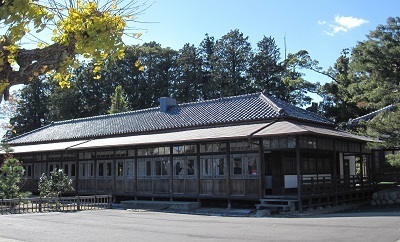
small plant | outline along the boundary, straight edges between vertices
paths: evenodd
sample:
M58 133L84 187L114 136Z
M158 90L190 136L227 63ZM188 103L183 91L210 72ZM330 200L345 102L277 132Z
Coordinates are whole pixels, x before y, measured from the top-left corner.
M40 178L38 186L40 194L40 196L45 197L59 197L62 193L74 191L74 189L72 185L72 179L67 176L62 169L54 169L54 170L50 172L50 177L48 178L44 173Z
M5 199L14 198L27 197L31 193L25 192L19 192L23 182L24 169L20 161L16 159L11 156L8 156L3 163L0 168L0 198Z

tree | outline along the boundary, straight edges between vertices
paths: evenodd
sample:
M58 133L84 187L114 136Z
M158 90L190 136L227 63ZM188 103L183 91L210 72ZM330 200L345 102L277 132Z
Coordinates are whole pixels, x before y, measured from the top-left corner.
M46 106L48 97L48 87L47 83L43 80L35 80L22 88L19 101L16 110L15 115L10 118L10 123L13 128L13 133L22 134L33 130L42 127L48 123L47 120L46 115L48 111Z
M137 5L135 1L126 2L111 0L107 1L102 5L98 5L99 1L84 0L80 1L76 0L67 1L64 6L60 1L50 0L46 2L40 2L28 0L2 0L0 4L0 26L5 34L0 37L0 93L7 101L10 87L17 84L26 84L39 75L51 72L62 86L68 86L68 80L73 70L78 66L79 58L83 57L92 60L95 66L93 70L96 74L100 73L104 58L122 58L125 48L122 38L123 34L128 34L132 37L138 37L135 33L126 32L133 29L127 23L134 20L134 14L141 9L144 5ZM51 41L40 40L36 49L24 49L20 44L24 40L41 39L32 32L38 33L42 32L48 35L52 35ZM123 2L124 6L117 6ZM95 78L101 78L98 74Z
M124 112L128 111L128 106L125 95L123 89L121 85L118 85L115 89L114 95L111 98L111 107L109 111L107 111L111 114Z
M247 75L252 54L251 46L248 41L248 37L244 37L243 34L238 29L232 30L222 37L216 43L214 54L215 56L213 66L214 66L215 80L217 84L217 91L223 96L229 96L245 94L249 92L251 87L249 79Z
M395 18L388 18L386 25L380 25L368 35L366 40L358 43L352 51L352 60L351 65L355 77L350 87L352 92L354 101L363 106L377 109L400 101L400 89L399 91L400 82L400 17Z
M203 75L201 66L202 62L197 49L194 45L185 44L183 48L179 51L178 56L176 60L176 69L175 80L173 84L173 95L177 100L179 102L183 102L185 103L197 100L203 96L203 86L202 79Z
M12 157L7 157L0 168L1 175L0 178L0 198L3 199L25 197L29 195L28 193L24 193L20 191L23 181L24 169L20 161Z
M214 51L215 53L215 47L216 43L213 37L206 34L204 40L200 43L199 50L199 54L202 61L202 72L201 87L200 85L202 98L208 100L206 99L218 98L220 95L217 90L217 87L215 79L215 70L214 66L216 62Z
M58 169L54 169L54 170L50 172L50 177L48 177L44 174L40 177L38 185L38 189L40 193L40 196L45 197L59 197L62 193L66 192L70 192L74 191L74 189L72 185L72 179L67 176L62 169L56 170Z
M264 36L262 40L257 43L257 51L252 59L251 63L250 74L253 80L255 90L260 91L265 90L268 94L276 97L281 96L280 93L285 89L284 84L281 80L285 70L280 60L280 51L272 37L266 37Z
M350 86L354 77L354 73L350 66L351 59L349 58L349 49L344 49L334 65L333 68L329 68L325 74L333 80L319 87L318 93L323 97L323 101L320 103L320 107L323 113L326 117L336 121L340 126L344 128L349 119L361 116L367 113L369 111L362 108L353 100L353 96L351 93Z
M284 68L284 73L281 80L283 83L282 90L277 97L278 98L294 105L300 106L304 106L310 104L312 99L308 93L310 92L315 93L316 91L317 85L308 81L303 78L304 74L300 72L301 69L306 67L306 65L310 62L311 58L309 56L308 52L304 50L301 50L296 53L289 53L286 60L282 64Z

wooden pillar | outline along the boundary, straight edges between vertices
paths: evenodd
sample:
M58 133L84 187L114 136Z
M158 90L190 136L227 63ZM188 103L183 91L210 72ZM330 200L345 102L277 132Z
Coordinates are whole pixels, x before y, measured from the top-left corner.
M296 162L297 180L297 184L298 188L297 192L298 200L298 210L301 212L303 210L302 199L302 192L301 194L302 186L302 182L301 175L302 177L301 170L301 156L300 151L301 153L300 144L300 137L298 134L296 137Z
M134 149L134 188L135 200L137 199L138 187L138 173L139 175L138 168L138 149L136 146Z
M197 201L200 202L200 197L199 199L201 192L201 186L200 173L201 169L200 156L200 143L197 143L196 146L196 160L197 158L196 164L197 168L195 173L197 178Z
M265 180L265 166L264 153L263 140L261 139L259 139L259 173L259 195L261 200L264 197L265 193L265 186L264 188Z
M227 151L226 155L227 167L227 174L226 178L227 186L227 194L230 198L231 194L231 178L230 180L231 172L231 167L230 150L230 143L228 140L226 143ZM231 207L230 200L229 198L228 200L228 208L230 208Z
M172 202L173 198L173 184L174 170L173 153L173 145L170 145L170 153L169 157L170 161L170 179L169 181L170 185L169 183L170 189L170 199Z
M75 175L75 180L76 182L75 187L76 195L79 195L79 190L80 176L79 159L79 152L76 152L75 155L75 170L76 168Z
M338 193L337 189L338 183L338 169L337 171L338 166L336 150L335 141L333 140L333 158L332 162L333 168L333 174L332 181L334 184L334 198L335 206L339 205L338 204Z

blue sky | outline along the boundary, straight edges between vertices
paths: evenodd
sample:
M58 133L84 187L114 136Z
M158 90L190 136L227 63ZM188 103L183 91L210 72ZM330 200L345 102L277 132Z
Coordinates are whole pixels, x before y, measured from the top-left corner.
M164 47L170 47L177 50L183 47L186 42L198 46L207 33L217 39L233 29L238 29L248 38L254 49L257 42L265 36L273 36L283 55L284 51L284 39L286 35L287 53L294 53L300 50L307 50L313 59L318 60L325 69L333 65L343 49L354 47L358 41L365 40L366 35L380 24L385 24L388 17L395 17L399 15L400 1L390 0L386 1L356 0L310 0L306 1L292 0L281 1L255 0L238 1L232 0L204 0L200 1L190 0L160 0L154 2L152 6L142 14L138 16L138 21L149 22L155 22L150 24L137 24L136 28L143 28L141 40L131 40L130 42L139 44L149 41L156 41ZM315 82L325 82L331 80L321 75L307 72L306 79Z

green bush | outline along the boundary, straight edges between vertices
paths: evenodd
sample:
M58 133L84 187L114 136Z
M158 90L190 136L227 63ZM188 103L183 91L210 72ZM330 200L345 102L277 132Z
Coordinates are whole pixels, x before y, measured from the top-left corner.
M20 161L10 156L3 163L0 168L0 174L1 172L0 181L0 198L6 199L13 198L27 197L31 193L27 192L21 192L20 190L22 185L24 181L23 176L25 171Z
M50 174L50 175L49 179L44 173L40 178L38 186L40 194L40 196L45 197L57 197L63 194L61 193L74 191L74 189L72 185L72 179L67 176L62 169L54 169Z

